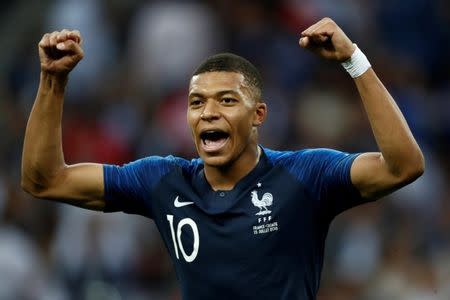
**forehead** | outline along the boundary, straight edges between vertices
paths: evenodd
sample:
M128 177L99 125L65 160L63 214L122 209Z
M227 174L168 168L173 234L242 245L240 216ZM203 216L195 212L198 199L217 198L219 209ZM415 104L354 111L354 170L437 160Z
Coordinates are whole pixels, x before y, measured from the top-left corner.
M212 94L225 90L232 90L238 92L242 92L243 88L247 87L244 75L234 72L206 72L193 76L190 82L189 93Z

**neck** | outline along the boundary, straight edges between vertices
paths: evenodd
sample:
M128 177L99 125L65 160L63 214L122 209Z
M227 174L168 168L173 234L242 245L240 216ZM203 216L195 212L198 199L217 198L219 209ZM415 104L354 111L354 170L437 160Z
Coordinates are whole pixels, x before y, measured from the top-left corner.
M204 168L205 176L212 189L216 191L219 190L229 190L233 189L238 182L255 168L259 161L261 153L261 148L256 144L251 151L245 151L240 155L238 159L233 162L229 165L222 167L218 167L205 165Z

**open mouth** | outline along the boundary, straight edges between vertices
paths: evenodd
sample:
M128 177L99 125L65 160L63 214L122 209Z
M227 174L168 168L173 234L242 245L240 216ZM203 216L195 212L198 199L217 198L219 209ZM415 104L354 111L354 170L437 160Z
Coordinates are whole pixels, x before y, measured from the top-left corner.
M205 151L208 152L212 152L220 150L225 144L228 140L230 135L226 132L219 130L209 130L201 133L200 136L202 142L202 146Z

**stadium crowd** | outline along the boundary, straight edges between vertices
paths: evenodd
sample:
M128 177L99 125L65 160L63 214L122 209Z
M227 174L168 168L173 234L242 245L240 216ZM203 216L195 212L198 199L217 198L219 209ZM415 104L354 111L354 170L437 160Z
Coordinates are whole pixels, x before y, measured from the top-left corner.
M73 299L179 299L175 275L164 246L152 221L136 216L85 211L78 208L34 199L20 189L20 159L25 126L37 90L39 71L37 44L43 33L64 28L80 29L84 40L85 58L71 75L66 97L63 124L64 153L67 163L90 161L121 164L143 156L172 154L194 158L195 150L186 123L187 86L194 67L207 56L217 52L230 51L246 57L261 70L265 84L264 97L269 107L269 118L261 130L263 145L278 149L326 147L352 152L373 151L376 146L352 80L339 65L322 61L298 46L299 32L325 15L332 17L363 50L401 108L425 154L427 167L424 175L413 184L381 200L352 209L337 217L331 227L328 239L319 300L372 300L381 299L404 300L450 300L450 146L450 22L450 2L443 0L343 0L226 1L63 0L31 1L20 0L1 3L0 66L0 225L0 299L68 300Z

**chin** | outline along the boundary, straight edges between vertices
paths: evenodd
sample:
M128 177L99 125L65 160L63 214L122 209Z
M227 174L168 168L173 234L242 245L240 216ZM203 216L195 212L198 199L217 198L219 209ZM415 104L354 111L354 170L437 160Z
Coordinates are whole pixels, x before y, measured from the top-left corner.
M201 159L203 160L204 164L209 166L218 168L225 167L230 164L231 159L228 157L223 155L211 156L213 155L208 155L202 154L204 155L200 155Z

